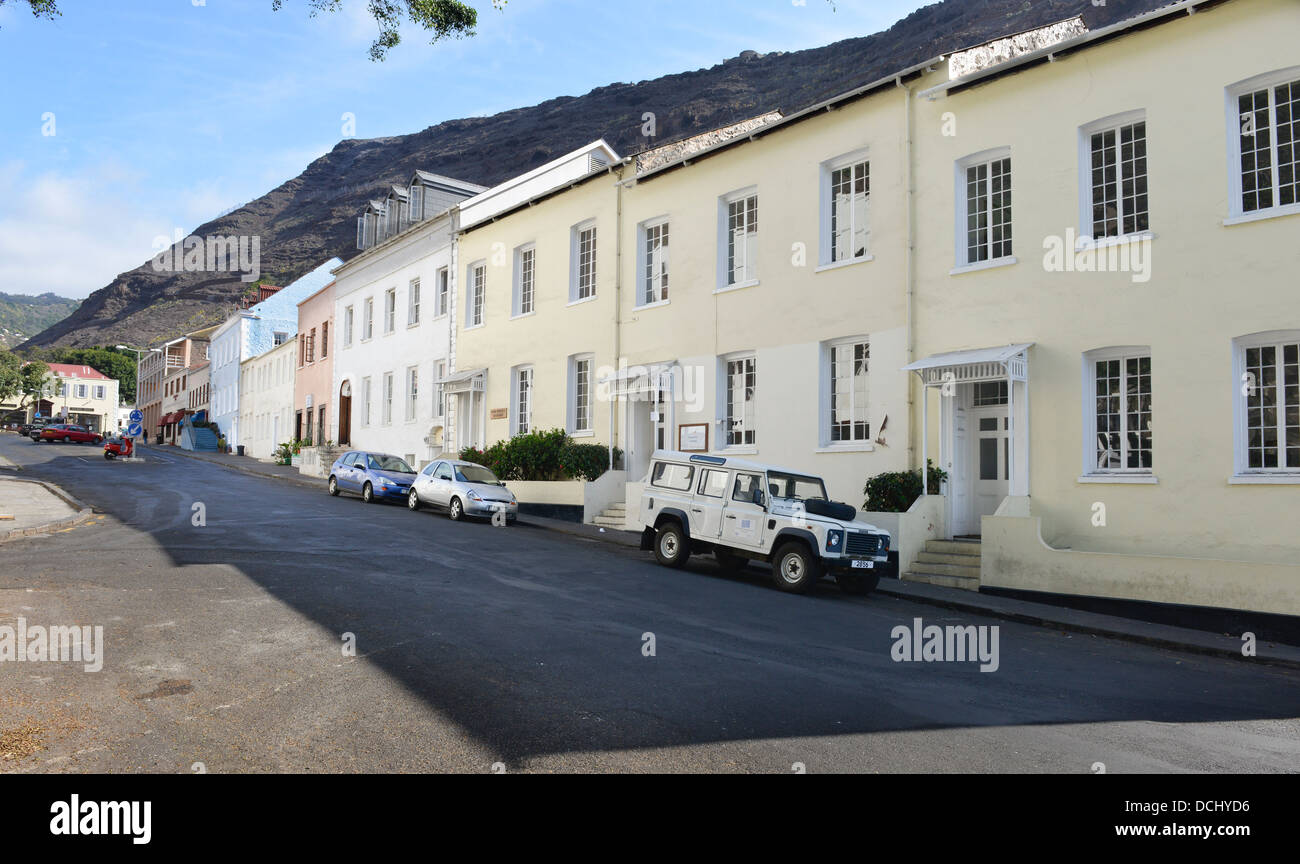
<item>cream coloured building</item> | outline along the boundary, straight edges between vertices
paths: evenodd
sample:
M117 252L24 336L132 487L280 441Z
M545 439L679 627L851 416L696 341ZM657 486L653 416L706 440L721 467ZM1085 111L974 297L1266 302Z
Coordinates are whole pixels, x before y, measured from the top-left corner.
M524 430L555 427L627 450L627 498L634 499L650 451L664 445L746 456L822 474L833 497L859 504L867 476L934 462L949 474L941 495L924 496L900 521L902 569L964 586L1300 615L1300 420L1300 319L1294 299L1294 246L1300 206L1295 139L1300 133L1299 5L1287 0L1183 1L1094 32L1077 19L923 63L812 108L674 155L613 162L558 191L543 191L460 234L461 280L482 289L458 300L453 362L483 388L455 441L483 445ZM926 542L970 538L963 564L931 566L918 559Z
M240 426L243 431L244 455L260 459L272 459L278 445L293 441L295 366L297 354L297 336L291 336L273 349L242 362L240 370Z

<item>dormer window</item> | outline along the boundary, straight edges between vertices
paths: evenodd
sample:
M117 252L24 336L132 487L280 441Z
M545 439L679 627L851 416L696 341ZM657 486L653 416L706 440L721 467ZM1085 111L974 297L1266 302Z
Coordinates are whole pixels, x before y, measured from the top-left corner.
M424 204L423 187L418 184L412 184L409 191L409 220L411 224L422 221L423 217L423 206Z

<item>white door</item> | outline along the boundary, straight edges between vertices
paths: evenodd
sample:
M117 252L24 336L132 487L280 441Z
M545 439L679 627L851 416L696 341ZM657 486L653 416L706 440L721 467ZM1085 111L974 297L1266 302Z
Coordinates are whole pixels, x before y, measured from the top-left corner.
M981 517L995 512L1009 492L1009 421L1006 405L991 408L971 409L969 416L971 447L968 474L971 492L971 517L967 533L980 534Z
M968 426L969 418L962 399L956 396L947 398L948 405L952 410L952 438L949 461L945 469L948 474L948 481L951 533L956 536L972 533L969 525L971 508L970 484L967 476L968 466L970 462Z

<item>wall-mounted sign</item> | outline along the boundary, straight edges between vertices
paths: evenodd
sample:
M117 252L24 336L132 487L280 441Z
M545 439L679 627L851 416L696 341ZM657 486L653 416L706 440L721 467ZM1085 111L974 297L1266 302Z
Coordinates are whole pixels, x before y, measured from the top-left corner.
M708 452L708 436L709 424L704 423L684 424L678 426L678 450L684 452Z
M508 415L508 409L504 408L490 409L490 419L497 420L507 419Z

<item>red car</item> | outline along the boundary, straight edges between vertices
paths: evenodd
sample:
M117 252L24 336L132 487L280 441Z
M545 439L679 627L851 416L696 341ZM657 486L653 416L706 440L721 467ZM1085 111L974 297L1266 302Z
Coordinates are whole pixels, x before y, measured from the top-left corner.
M102 435L75 424L56 424L45 426L36 441L46 441L50 442L61 441L65 443L88 443L99 444L104 440Z

